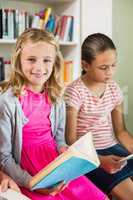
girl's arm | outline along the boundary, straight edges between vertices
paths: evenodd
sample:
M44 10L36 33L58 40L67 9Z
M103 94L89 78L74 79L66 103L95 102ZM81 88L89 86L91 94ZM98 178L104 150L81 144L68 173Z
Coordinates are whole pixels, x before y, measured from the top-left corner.
M77 125L77 121L78 109L77 111L74 107L68 106L67 105L66 112L66 127L65 136L67 144L70 145L74 143L77 139L76 129Z
M17 123L16 125L16 119L20 117L16 111L15 107L16 105L14 101L10 98L9 102L5 100L5 96L4 99L1 95L0 100L0 168L6 173L19 185L27 187L27 183L28 183L31 177L31 175L26 171L22 169L20 165L18 159L17 161L17 157L19 154L20 146L19 142L21 141L18 138L22 136L18 135L18 129L21 129L21 123L19 128ZM18 145L15 146L15 140L17 140L18 141ZM14 155L17 154L18 154L15 159ZM14 152L15 148L17 150Z
M124 118L123 109L123 104L119 104L121 105L117 105L114 110L113 110L111 114L112 116L112 121L115 134L118 140L129 152L133 153L133 136L130 135L125 126Z

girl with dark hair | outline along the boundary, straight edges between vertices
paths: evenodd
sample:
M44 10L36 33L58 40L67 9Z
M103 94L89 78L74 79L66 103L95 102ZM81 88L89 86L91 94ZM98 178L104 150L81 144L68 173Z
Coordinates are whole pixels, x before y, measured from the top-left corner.
M93 135L94 144L101 162L101 166L97 169L87 174L87 177L93 181L99 188L108 194L111 194L121 200L133 200L133 182L131 178L133 175L133 160L129 160L126 162L122 162L121 158L133 153L133 137L128 132L125 126L123 112L123 96L121 90L116 82L112 80L112 78L116 70L117 55L116 48L112 40L106 35L100 33L96 33L88 36L84 41L82 45L82 64L83 72L81 76L67 87L65 93L65 99L67 106L66 138L68 144L71 144L84 134L88 132Z

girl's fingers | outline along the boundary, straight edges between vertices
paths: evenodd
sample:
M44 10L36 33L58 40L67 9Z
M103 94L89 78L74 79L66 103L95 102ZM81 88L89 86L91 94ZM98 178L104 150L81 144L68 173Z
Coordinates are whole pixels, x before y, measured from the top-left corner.
M1 184L1 191L4 192L8 189L8 180L6 179L2 181Z
M18 192L21 192L20 189L14 181L10 180L9 183L9 187L14 190Z
M63 190L65 189L65 187L69 184L66 184L63 182L58 185L52 188L48 189L48 188L39 189L35 190L38 191L39 193L48 194L46 195L50 194L48 195L54 196L59 193Z
M62 185L61 191L62 191L67 187L69 183L64 183L63 187Z
M62 183L61 183L56 187L54 191L49 194L53 196L54 196L59 193L65 189L66 185L63 181Z
M16 183L12 180L8 178L4 180L1 182L1 192L5 192L8 188L10 188L18 192L21 192L19 188Z

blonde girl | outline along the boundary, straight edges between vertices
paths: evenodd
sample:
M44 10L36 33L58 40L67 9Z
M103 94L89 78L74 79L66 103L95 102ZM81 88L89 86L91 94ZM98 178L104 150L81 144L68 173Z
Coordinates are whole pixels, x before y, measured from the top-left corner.
M12 74L10 80L1 85L3 91L0 97L0 138L1 142L0 147L0 165L5 172L13 178L20 187L23 193L33 200L92 200L90 199L102 200L106 199L105 195L89 181L85 177L81 177L71 182L64 188L64 182L55 187L49 189L45 188L31 192L29 189L29 180L39 171L58 156L58 150L65 149L64 133L65 125L65 104L61 99L62 93L61 78L62 58L58 44L52 34L46 31L38 29L28 29L21 34L21 35L18 39L15 47L15 51L12 58Z

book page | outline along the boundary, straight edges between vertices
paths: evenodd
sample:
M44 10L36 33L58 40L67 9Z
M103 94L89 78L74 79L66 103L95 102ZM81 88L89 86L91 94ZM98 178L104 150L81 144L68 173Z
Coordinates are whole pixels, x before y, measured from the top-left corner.
M131 154L121 159L120 162L126 161L130 159L133 159L133 154Z
M30 199L21 193L14 191L16 190L9 189L5 192L0 192L0 200L30 200Z
M69 147L78 151L79 151L79 156L80 156L85 159L93 162L97 165L101 164L100 163L99 159L94 146L91 132L88 133L83 136L73 144Z

